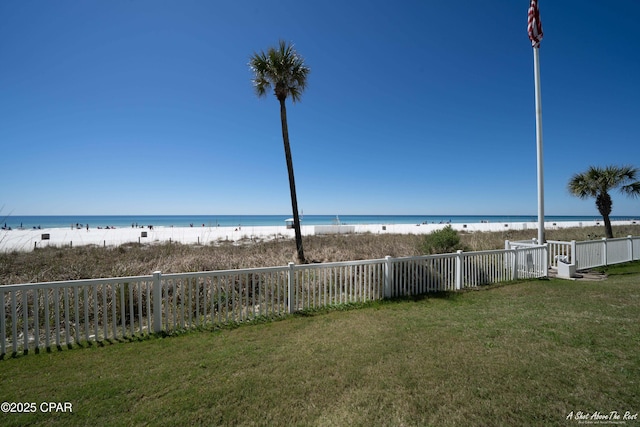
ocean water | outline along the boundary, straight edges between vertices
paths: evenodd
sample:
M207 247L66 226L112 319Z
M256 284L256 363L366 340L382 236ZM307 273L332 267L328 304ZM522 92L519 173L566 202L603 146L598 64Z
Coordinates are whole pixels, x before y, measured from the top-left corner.
M0 225L15 229L20 228L68 228L88 225L93 228L110 226L119 228L123 227L142 226L173 226L177 227L200 226L276 226L283 225L290 215L121 215L117 216L83 215L68 215L64 216L7 216L0 218ZM537 222L537 215L474 215L468 216L452 215L302 215L302 225L358 224L391 224L450 223L511 222ZM601 216L556 216L550 215L545 217L545 222L576 221L593 221L602 220ZM611 216L612 220L629 220L638 217Z

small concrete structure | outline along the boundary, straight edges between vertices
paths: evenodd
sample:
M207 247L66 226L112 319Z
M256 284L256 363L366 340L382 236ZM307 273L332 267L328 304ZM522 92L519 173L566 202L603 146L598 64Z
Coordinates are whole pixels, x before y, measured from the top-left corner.
M570 264L566 262L564 262L560 260L558 263L558 270L557 277L566 279L575 278L576 276L576 268L575 264Z

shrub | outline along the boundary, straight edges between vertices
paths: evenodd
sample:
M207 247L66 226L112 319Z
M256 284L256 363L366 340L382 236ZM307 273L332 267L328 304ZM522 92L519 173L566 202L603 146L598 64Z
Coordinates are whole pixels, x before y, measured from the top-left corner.
M433 232L425 236L423 243L423 253L430 254L449 253L454 252L459 249L461 249L460 237L457 232L449 224L445 228Z

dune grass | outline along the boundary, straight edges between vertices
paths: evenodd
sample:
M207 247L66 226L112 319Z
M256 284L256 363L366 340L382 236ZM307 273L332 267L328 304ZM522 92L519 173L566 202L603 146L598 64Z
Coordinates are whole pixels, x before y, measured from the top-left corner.
M294 260L295 243L292 239L260 242L246 242L236 245L229 243L208 246L172 244L147 245L129 244L114 248L107 248L87 246L70 248L46 248L28 252L0 253L0 285L65 280L146 275L158 270L164 273L175 273L285 265ZM388 255L394 257L422 255L424 235L393 235L355 234L354 235L308 236L303 239L307 258L314 262L326 262L384 258ZM512 231L460 233L462 247L467 251L503 249L505 239L514 240L530 239L536 235L536 230ZM585 240L603 237L604 227L547 230L547 240ZM640 225L614 227L615 236L640 235Z
M640 262L607 269L608 280L597 282L550 280L526 281L452 294L440 294L417 299L374 303L355 310L333 310L289 316L283 320L214 331L197 331L169 337L154 337L136 342L37 354L0 361L1 402L71 402L73 413L0 414L2 425L217 425L431 425L438 426L461 425L576 425L578 421L565 419L571 413L640 413L640 323Z

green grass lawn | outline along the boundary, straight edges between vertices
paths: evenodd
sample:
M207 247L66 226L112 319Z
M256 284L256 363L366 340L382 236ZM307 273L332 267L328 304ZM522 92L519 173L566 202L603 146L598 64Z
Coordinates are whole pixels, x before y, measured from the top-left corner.
M200 331L164 338L152 338L135 342L35 354L0 361L0 402L36 402L36 414L0 413L1 426L36 424L93 425L377 425L498 426L579 425L577 420L567 420L568 415L618 412L621 417L640 413L640 263L608 269L609 279L600 282L536 280L414 300L379 303L356 309L292 316L283 320L215 331ZM73 413L41 413L40 402L71 402ZM638 425L640 420L627 420L625 425Z

